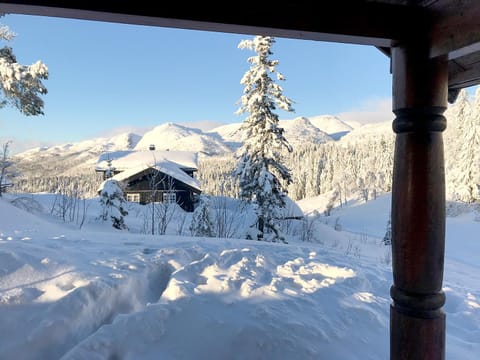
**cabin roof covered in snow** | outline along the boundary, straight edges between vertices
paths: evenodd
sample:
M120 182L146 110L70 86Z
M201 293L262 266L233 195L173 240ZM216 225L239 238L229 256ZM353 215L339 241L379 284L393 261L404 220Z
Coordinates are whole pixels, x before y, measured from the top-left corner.
M196 190L201 191L200 184L198 180L190 176L183 171L177 164L167 160L162 161L164 162L157 162L157 164L154 168L159 171L165 174L170 176L175 179L182 182ZM122 182L135 175L152 167L152 165L142 164L135 167L126 170L110 178Z
M129 150L125 151L118 151L102 153L97 161L95 169L98 171L105 171L108 167L108 160L111 160L112 167L119 171L124 171L141 166L151 167L155 165L158 167L167 162L175 164L180 168L186 170L196 170L198 167L198 155L196 152L184 151L172 151L150 150Z
M196 152L182 151L167 151L153 150L137 151L132 150L128 151L119 151L104 153L100 155L96 165L96 171L106 171L108 168L108 160L111 160L111 165L115 170L121 172L110 178L122 182L135 175L149 168L153 168L175 179L184 183L194 189L201 191L200 184L198 180L188 175L184 170L196 170L198 157ZM100 185L98 190L102 189L105 182Z

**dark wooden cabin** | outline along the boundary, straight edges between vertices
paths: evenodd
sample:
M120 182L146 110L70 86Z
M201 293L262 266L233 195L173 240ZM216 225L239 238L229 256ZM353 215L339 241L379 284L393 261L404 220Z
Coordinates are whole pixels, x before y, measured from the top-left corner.
M200 188L194 184L197 182L189 181L185 182L178 178L161 171L160 168L149 167L134 173L123 172L112 177L124 184L124 191L126 200L143 204L154 202L159 202L165 204L177 203L182 209L188 212L193 212L196 198L201 192Z
M200 183L195 178L197 154L193 152L175 151L118 151L114 152L101 154L97 162L95 171L103 173L103 179L111 178L123 185L125 197L127 201L143 204L158 202L166 204L177 203L184 211L193 212L197 196L201 193Z
M98 1L13 0L0 2L0 12L61 17L156 26L313 40L349 43L376 47L391 59L393 105L392 110L396 117L392 125L396 138L393 172L392 199L392 246L393 284L391 288L390 325L390 360L445 359L446 316L443 310L446 295L442 291L445 243L445 182L442 133L446 126L445 112L448 102L454 101L460 89L480 84L480 0L347 0L299 1L283 6L262 1L252 4L251 11L241 11L229 2L208 1L188 3L173 2L161 7L154 1ZM368 354L359 354L359 358L368 358Z

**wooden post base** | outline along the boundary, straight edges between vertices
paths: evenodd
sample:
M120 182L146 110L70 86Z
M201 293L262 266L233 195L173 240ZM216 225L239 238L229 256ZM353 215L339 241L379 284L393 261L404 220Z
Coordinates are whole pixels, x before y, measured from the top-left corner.
M391 296L394 301L390 309L390 334L391 340L390 355L390 359L420 360L444 360L445 337L446 319L445 313L441 308L445 301L445 296L443 292L431 295L415 296L410 296L392 286L391 291Z

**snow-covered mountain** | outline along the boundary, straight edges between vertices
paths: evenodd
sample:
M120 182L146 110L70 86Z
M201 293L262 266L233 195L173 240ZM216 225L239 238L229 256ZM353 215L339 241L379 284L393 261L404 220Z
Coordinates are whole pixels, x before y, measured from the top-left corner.
M134 149L142 137L139 135L132 133L124 133L113 137L106 142L105 141L104 147L108 149L108 151L114 151L130 149Z
M216 136L212 134L204 132L198 129L188 127L173 123L166 123L156 127L145 133L134 149L137 150L148 150L151 145L155 145L156 150L168 150L191 151L212 155L232 152L231 149L227 146Z
M354 129L354 127L344 122L335 116L329 115L322 115L318 116L310 117L309 119L312 124L326 133L335 140L337 140Z
M299 117L292 119L279 121L279 126L285 130L285 136L291 145L294 146L310 143L318 144L338 139L353 129L353 128L336 117L329 115L323 115L309 118L307 117ZM238 148L242 142L242 134L240 130L242 123L233 123L214 128L208 132L215 134L221 138L226 144L232 148Z
M298 117L292 120L282 120L279 125L284 128L285 132L285 136L291 145L294 146L301 145L306 143L315 144L325 143L329 141L333 141L332 137L328 135L328 133L322 130L317 126L313 125L309 119L305 117Z
M84 172L89 169L93 169L99 155L106 151L132 150L137 144L142 137L133 133L124 133L109 138L105 137L96 138L75 143L69 143L48 147L39 147L31 149L13 156L15 164L25 176L32 174L41 175L45 170L56 175L73 175Z
M58 156L62 154L77 155L80 157L88 157L89 154L98 154L105 151L129 150L134 148L142 137L133 133L124 133L110 138L102 137L83 141L75 143L69 143L47 147L39 147L31 149L16 155L18 157L24 159L38 160L39 158L53 156Z
M219 138L228 146L232 149L235 149L241 146L243 140L242 137L242 133L240 129L242 123L233 123L220 126L208 131L211 134Z
M240 147L242 143L241 123L226 124L209 131L204 131L173 123L165 123L153 128L142 136L132 133L125 133L108 138L101 137L74 143L70 143L48 147L38 147L15 155L14 159L19 168L24 175L32 174L38 175L46 172L57 175L76 175L93 169L100 154L106 151L147 150L154 144L156 150L171 150L197 152L203 156L219 155L231 153ZM285 135L292 146L296 147L306 143L313 143L317 144L336 140L342 134L352 131L351 127L332 115L324 115L311 118L299 117L289 120L280 120L279 126L285 129Z
M392 129L392 121L384 121L386 122L366 124L352 130L341 138L340 142L362 142L372 140L376 138L383 137L394 137L394 133Z
M73 175L93 170L100 154L107 151L112 152L130 150L148 150L151 144L158 150L172 150L197 152L201 154L212 155L226 153L230 153L231 149L217 136L213 134L204 133L200 130L171 123L167 123L154 128L142 136L132 133L125 133L109 138L102 137L74 143L70 143L48 147L39 147L14 155L14 161L24 175L33 174L41 174L47 172L59 175Z

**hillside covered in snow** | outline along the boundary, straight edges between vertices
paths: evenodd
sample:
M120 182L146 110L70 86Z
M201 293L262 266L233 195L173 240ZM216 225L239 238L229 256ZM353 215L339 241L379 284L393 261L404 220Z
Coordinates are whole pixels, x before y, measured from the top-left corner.
M179 212L172 220L165 235L151 235L142 230L143 213L148 207L130 205L126 220L130 231L120 231L98 220L98 199L87 200L85 220L80 226L77 221L65 222L50 211L56 196L48 194L19 195L0 198L0 308L0 346L2 358L27 360L54 359L169 359L204 360L244 359L281 360L355 360L362 358L383 360L388 358L390 289L392 282L390 247L383 244L382 238L387 224L390 202L389 194L367 203L352 202L342 207L336 207L328 217L322 216L327 200L322 197L303 200L296 205L306 214L304 221L292 220L287 229L289 244L268 243L236 238L249 214L239 210L238 204L212 198L212 213L216 224L220 224L221 214L228 214L227 220L237 231L226 237L192 237L188 230L192 215ZM480 223L473 220L474 213L467 212L447 219L446 257L444 289L447 299L444 309L447 315L446 354L448 359L476 360L480 351L480 244L476 235L480 230Z

